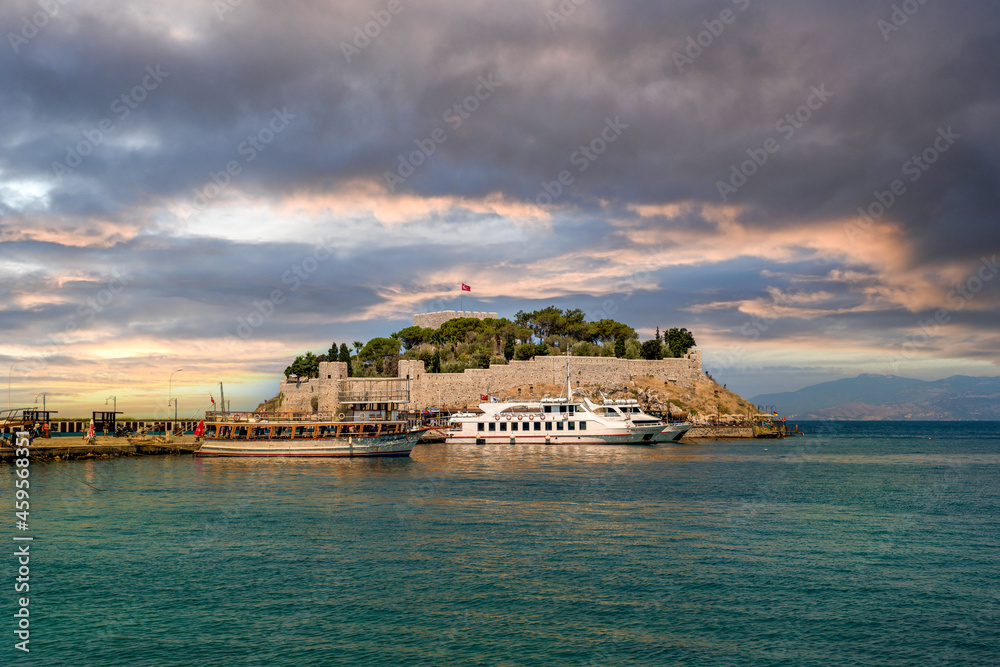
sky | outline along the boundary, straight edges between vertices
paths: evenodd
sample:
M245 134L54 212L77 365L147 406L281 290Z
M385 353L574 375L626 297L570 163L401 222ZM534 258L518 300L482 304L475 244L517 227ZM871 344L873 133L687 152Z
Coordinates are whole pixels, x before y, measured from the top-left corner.
M1000 4L988 2L763 0L504 0L254 1L5 0L0 7L0 358L12 406L42 405L72 417L110 406L135 417L165 414L171 396L187 418L205 411L223 383L233 409L250 409L276 393L283 369L299 354L388 334L411 324L414 313L463 308L507 315L552 305L629 323L647 340L659 326L691 329L713 378L748 397L868 372L934 379L955 375L1000 376L1000 229Z

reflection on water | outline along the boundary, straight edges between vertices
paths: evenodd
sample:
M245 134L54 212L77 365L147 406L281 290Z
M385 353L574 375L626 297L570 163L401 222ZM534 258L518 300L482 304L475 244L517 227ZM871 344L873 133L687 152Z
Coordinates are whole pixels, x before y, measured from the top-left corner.
M146 458L58 462L32 468L32 515L38 538L37 587L31 589L41 650L27 657L0 654L1 664L228 665L425 664L429 665L926 664L946 655L955 664L989 663L1000 651L997 629L983 614L1000 607L997 593L1000 501L996 475L1000 446L993 436L965 437L953 427L886 428L884 439L868 424L853 431L842 425L826 426L829 433L779 441L740 441L650 446L417 446L409 458L374 459Z

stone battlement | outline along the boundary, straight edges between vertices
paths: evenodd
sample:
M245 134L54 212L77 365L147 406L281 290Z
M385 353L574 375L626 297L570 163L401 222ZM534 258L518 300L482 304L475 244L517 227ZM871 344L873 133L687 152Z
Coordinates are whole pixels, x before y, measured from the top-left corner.
M423 361L400 359L397 377L410 380L410 402L404 409L420 410L431 406L477 404L481 394L497 393L506 389L544 384L561 386L565 384L567 358L563 356L544 356L525 361L513 361L504 365L494 365L487 369L468 369L461 373L427 373ZM623 386L636 377L651 377L689 387L703 379L701 351L693 348L685 357L656 360L632 360L609 357L569 357L569 369L573 386L585 385ZM347 377L346 364L341 362L321 362L318 378L307 379L289 378L280 383L279 390L283 396L281 410L311 410L314 395L317 411L332 412L339 408L339 380Z
M420 314L414 314L413 319L413 325L425 328L437 329L445 322L449 320L461 317L483 319L498 319L499 315L495 312L465 311L452 311L442 311Z

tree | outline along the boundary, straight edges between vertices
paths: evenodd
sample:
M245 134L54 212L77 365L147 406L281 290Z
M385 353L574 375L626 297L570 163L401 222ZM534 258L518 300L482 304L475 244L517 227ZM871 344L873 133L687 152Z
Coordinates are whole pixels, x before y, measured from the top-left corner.
M338 360L339 350L337 342L332 342L330 347L327 352L325 356L325 360L332 362Z
M624 324L611 319L603 319L588 325L588 337L594 342L602 343L616 340L620 338L626 340L636 336L634 329Z
M347 369L347 377L352 377L351 360L351 356L346 343L341 343L338 356L338 361L341 362L346 363Z
M667 332L665 337L669 351L671 357L681 357L685 356L688 350L696 345L693 335L685 328L670 328Z
M620 358L624 358L626 350L626 337L619 336L615 338L614 351L615 357Z
M641 358L649 360L656 360L662 358L662 344L658 338L654 338L643 342L641 346Z
M641 350L637 341L633 340L628 340L625 344L625 349L624 358L629 359L638 359L641 355Z
M308 351L305 355L301 355L296 358L290 366L285 369L285 377L293 374L299 377L310 378L319 376L319 357Z
M392 338L386 338L373 338L366 344L359 354L360 361L374 363L375 370L378 374L391 370L394 362L398 360L400 347L400 341Z
M476 352L474 356L474 362L477 368L481 368L484 369L489 368L492 355L491 351L485 348L481 347Z
M525 343L517 346L515 349L513 358L517 360L529 360L534 356L535 346L533 343Z
M439 330L440 334L444 341L455 343L465 342L469 332L480 332L484 330L483 320L476 318L454 318L443 323Z
M405 328L398 332L392 334L391 338L396 338L402 342L404 350L408 350L422 343L429 341L431 336L435 331L434 329L420 327L418 326L411 326Z
M434 373L441 373L441 357L440 350L435 349L434 353L431 359L430 368L429 372Z
M593 343L588 341L579 341L571 346L570 350L573 356L586 356L595 357L600 356L601 351L600 347Z
M509 362L513 358L515 351L514 337L512 334L508 334L505 339L503 351L505 359Z
M365 344L360 341L354 341L353 344L354 349L355 347L357 357L358 357L360 361L360 355L362 348L363 350L364 345Z

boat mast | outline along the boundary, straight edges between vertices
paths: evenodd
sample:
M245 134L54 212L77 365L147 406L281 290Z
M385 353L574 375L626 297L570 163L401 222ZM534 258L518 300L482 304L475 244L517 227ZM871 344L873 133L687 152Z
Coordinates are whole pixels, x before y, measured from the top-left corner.
M224 397L223 384L224 383L220 382L220 396L221 406L223 414L225 414L226 410L225 398Z
M569 361L570 351L567 347L566 354L566 378L567 398L567 402L570 402L572 399L572 391L570 383L570 376Z

